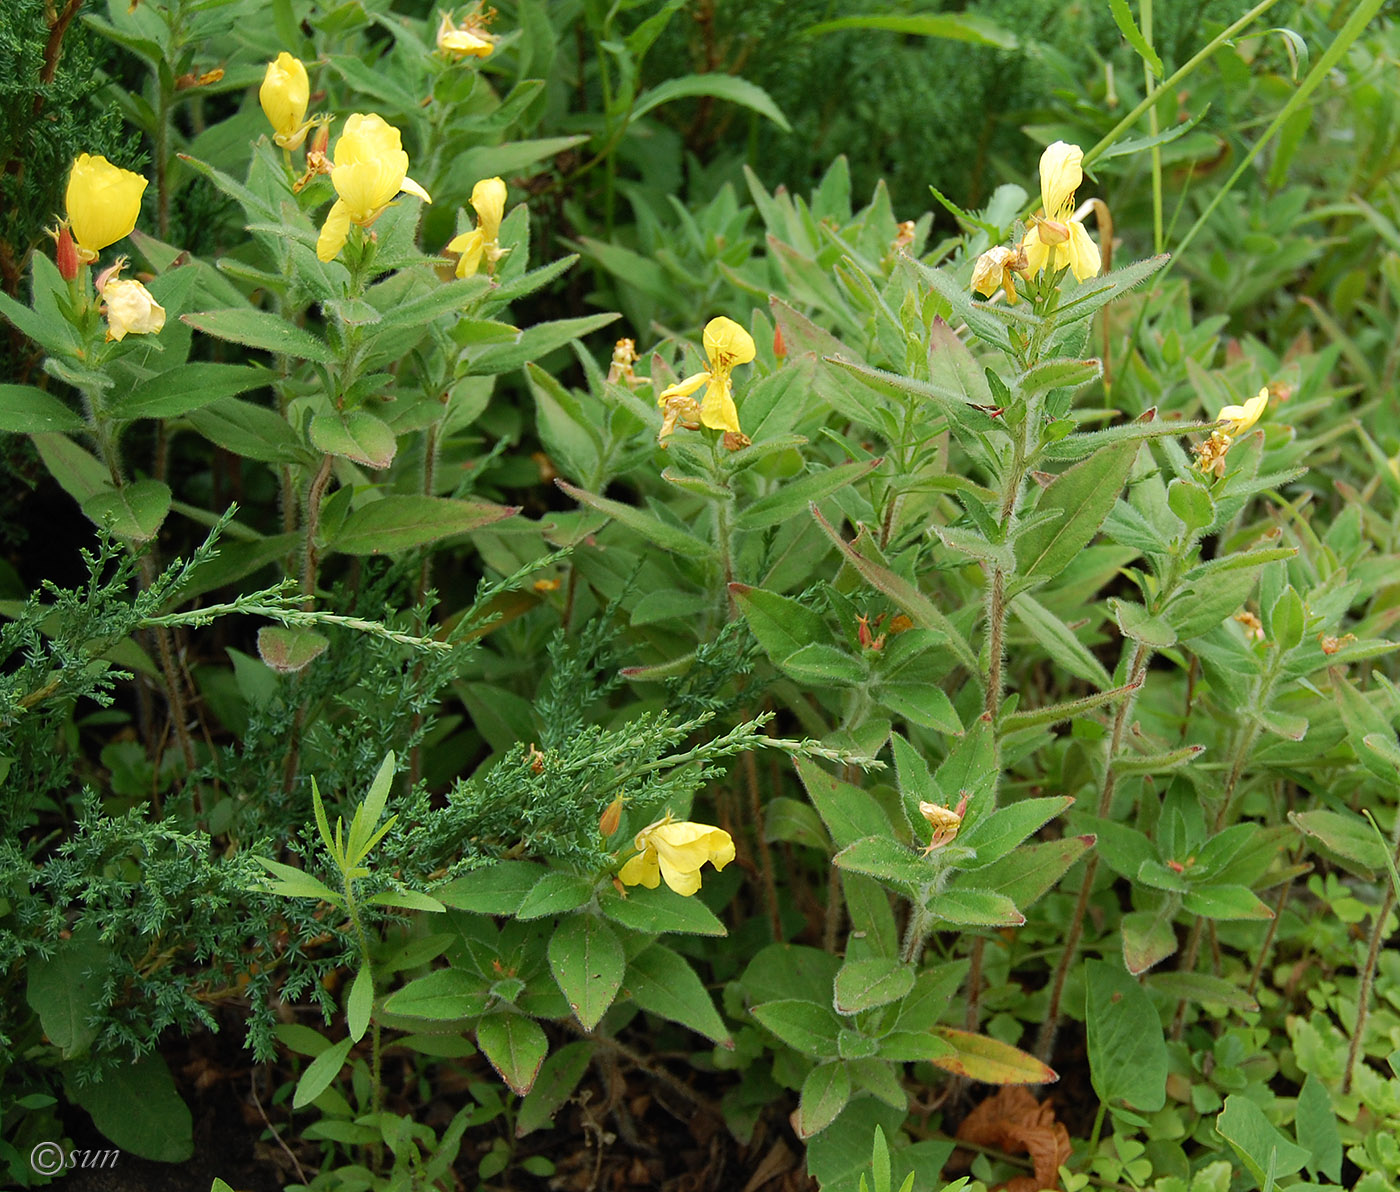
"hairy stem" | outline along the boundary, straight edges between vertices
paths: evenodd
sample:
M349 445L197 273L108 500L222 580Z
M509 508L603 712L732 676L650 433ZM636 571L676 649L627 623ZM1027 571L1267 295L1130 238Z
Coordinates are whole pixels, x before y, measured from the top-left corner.
M1342 1085L1343 1096L1350 1093L1356 1065L1361 1054L1363 1037L1380 949L1386 934L1386 923L1396 904L1397 892L1394 883L1388 883L1385 894L1373 924L1366 961L1362 972L1358 989L1356 1018L1351 1037ZM1398 812L1390 843L1392 860L1396 865L1400 865L1400 814Z

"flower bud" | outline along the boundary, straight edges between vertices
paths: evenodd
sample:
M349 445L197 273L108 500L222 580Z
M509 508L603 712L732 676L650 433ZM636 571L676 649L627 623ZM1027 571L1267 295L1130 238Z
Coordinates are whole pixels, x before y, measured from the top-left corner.
M63 279L70 282L76 279L81 264L77 246L66 223L59 225L58 229L50 234L54 236L56 246L55 257L58 270Z
M259 90L259 102L274 131L274 142L284 149L291 150L300 147L309 127L304 121L310 93L308 76L304 65L292 55L283 50L274 61L268 63L263 81Z
M599 821L599 831L601 836L605 838L611 837L619 828L624 801L622 796L618 794L603 812Z

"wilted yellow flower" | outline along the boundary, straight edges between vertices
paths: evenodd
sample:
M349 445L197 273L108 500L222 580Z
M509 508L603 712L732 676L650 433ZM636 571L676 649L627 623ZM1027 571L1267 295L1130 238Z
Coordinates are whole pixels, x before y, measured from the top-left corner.
M730 834L719 828L687 821L675 822L668 811L665 817L638 832L634 840L635 847L640 851L623 865L617 877L625 884L657 888L661 877L671 889L683 896L693 895L701 886L700 871L707 860L719 871L735 858L735 848Z
M710 321L705 327L702 338L709 364L709 369L688 377L658 394L658 406L670 412L672 399L689 397L703 386L707 388L699 407L699 420L703 426L738 434L740 430L736 408L732 396L731 372L734 366L751 362L757 353L753 338L733 320L721 316ZM663 424L662 439L669 433ZM680 420L685 423L684 411Z
M480 4L465 16L462 26L456 25L449 11L442 12L436 39L438 50L449 58L487 57L494 51L495 37L485 31Z
M1267 408L1269 400L1269 391L1267 387L1263 387L1256 396L1250 399L1243 405L1230 405L1223 408L1217 416L1217 421L1225 422L1224 433L1232 438L1236 437L1253 427Z
M1059 140L1046 148L1040 159L1040 173L1043 214L1033 218L1033 224L1023 239L1021 247L1025 254L1029 275L1033 276L1047 269L1052 273L1068 265L1077 280L1082 281L1099 273L1101 262L1099 251L1080 220L1073 218L1075 193L1083 178L1082 165L1083 151L1077 146Z
M300 147L311 124L304 120L310 93L307 71L302 62L288 52L282 51L274 61L268 63L259 92L259 102L274 131L273 141L283 149L292 150Z
M484 258L490 270L505 253L499 246L498 235L504 212L507 189L501 178L496 177L476 182L469 200L477 215L477 226L471 230L457 236L447 244L447 250L461 254L456 267L456 277L463 278L475 275Z
M86 264L97 260L100 250L130 234L135 226L147 180L138 174L113 165L103 156L82 154L74 162L66 190L66 206L69 225L78 246L78 258Z
M967 805L967 797L963 795L955 809L920 800L918 811L929 823L932 829L932 836L929 844L924 851L924 855L929 855L935 850L952 842L958 835Z
M630 338L621 338L616 341L607 376L607 381L612 384L624 384L633 388L638 382L634 370L634 365L639 358L636 349L635 341Z
M344 245L352 223L369 227L400 192L410 193L426 202L432 199L419 184L407 176L408 156L402 148L400 133L375 113L350 115L333 151L331 180L339 196L327 216L317 243L317 257L324 262L334 259Z
M166 313L140 281L122 279L119 275L127 260L122 258L99 278L97 287L103 299L108 323L107 340L121 341L129 334L157 334L165 325Z
M1198 457L1197 465L1204 474L1221 478L1225 475L1226 456L1232 442L1230 436L1219 430L1215 430L1204 442L1193 449Z
M998 245L980 255L973 269L971 289L989 299L999 287L1003 289L1008 305L1015 304L1019 300L1015 285L1017 271L1026 268L1028 263L1024 251Z

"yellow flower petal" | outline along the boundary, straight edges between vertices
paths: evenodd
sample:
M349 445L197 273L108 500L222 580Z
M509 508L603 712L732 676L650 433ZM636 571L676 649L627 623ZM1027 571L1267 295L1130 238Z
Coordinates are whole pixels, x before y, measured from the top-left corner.
M703 371L685 378L663 390L658 396L657 405L664 408L669 398L690 396L706 384L712 380L712 373Z
M411 178L405 176L401 185L401 191L415 196L428 203L432 202L431 197L422 186Z
M157 334L165 325L166 313L141 282L113 277L102 288L108 323L108 339L122 341L127 334Z
M711 379L701 403L701 423L708 428L738 433L740 429L737 411L732 396L732 386L727 374L717 375Z
M303 123L310 96L309 81L305 66L291 54L283 51L268 65L259 92L259 102L274 131L274 140L282 147L292 149L299 147L308 126Z
M507 193L506 185L500 177L495 177L478 181L474 187L469 200L477 215L479 227L488 241L496 241L503 217Z
M1068 224L1069 238L1064 250L1068 257L1068 262L1077 281L1083 281L1099 274L1101 267L1100 251L1080 221L1072 221Z
M473 276L478 272L485 247L485 241L480 229L475 229L456 237L447 244L447 250L461 254L455 272L458 279Z
M1267 408L1269 399L1268 389L1264 386L1256 396L1250 399L1243 405L1228 405L1220 411L1217 420L1227 422L1223 432L1232 438L1237 437L1254 426Z
M95 261L100 250L130 234L139 215L142 195L148 183L144 177L111 164L104 156L83 154L74 161L66 191L66 209L72 234L78 245L80 258L88 262Z
M657 853L653 850L644 850L628 860L619 871L618 878L626 885L642 885L650 889L658 888L660 880L660 873Z
M346 241L352 221L350 211L343 199L337 199L330 210L319 234L316 249L318 258L324 262L329 262L337 256Z
M751 362L756 356L756 346L751 336L737 323L726 317L721 316L709 321L704 330L702 339L712 370L727 370L737 365Z
M701 886L699 871L708 860L719 870L735 858L733 839L722 829L697 823L672 821L668 812L667 816L637 833L633 843L640 851L623 866L618 875L623 884L642 884L654 889L660 876L673 891L686 896L693 895Z
M1041 195L1046 218L1064 222L1073 209L1075 192L1083 181L1082 163L1083 151L1077 146L1061 141L1056 141L1045 149L1040 160Z

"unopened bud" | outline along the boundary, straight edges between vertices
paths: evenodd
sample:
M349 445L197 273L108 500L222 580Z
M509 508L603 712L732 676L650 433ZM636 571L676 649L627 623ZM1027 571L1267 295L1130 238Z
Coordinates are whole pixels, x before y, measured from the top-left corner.
M1067 223L1042 218L1036 221L1039 231L1040 242L1047 247L1067 243L1070 233Z
M602 837L607 838L618 832L624 800L622 796L618 794L603 812L599 821L599 831Z
M780 360L786 359L787 351L785 341L780 327L775 327L773 339L773 352L775 357Z
M56 245L56 263L60 274L64 280L70 282L76 279L81 265L77 247L68 226L65 222L53 233Z

